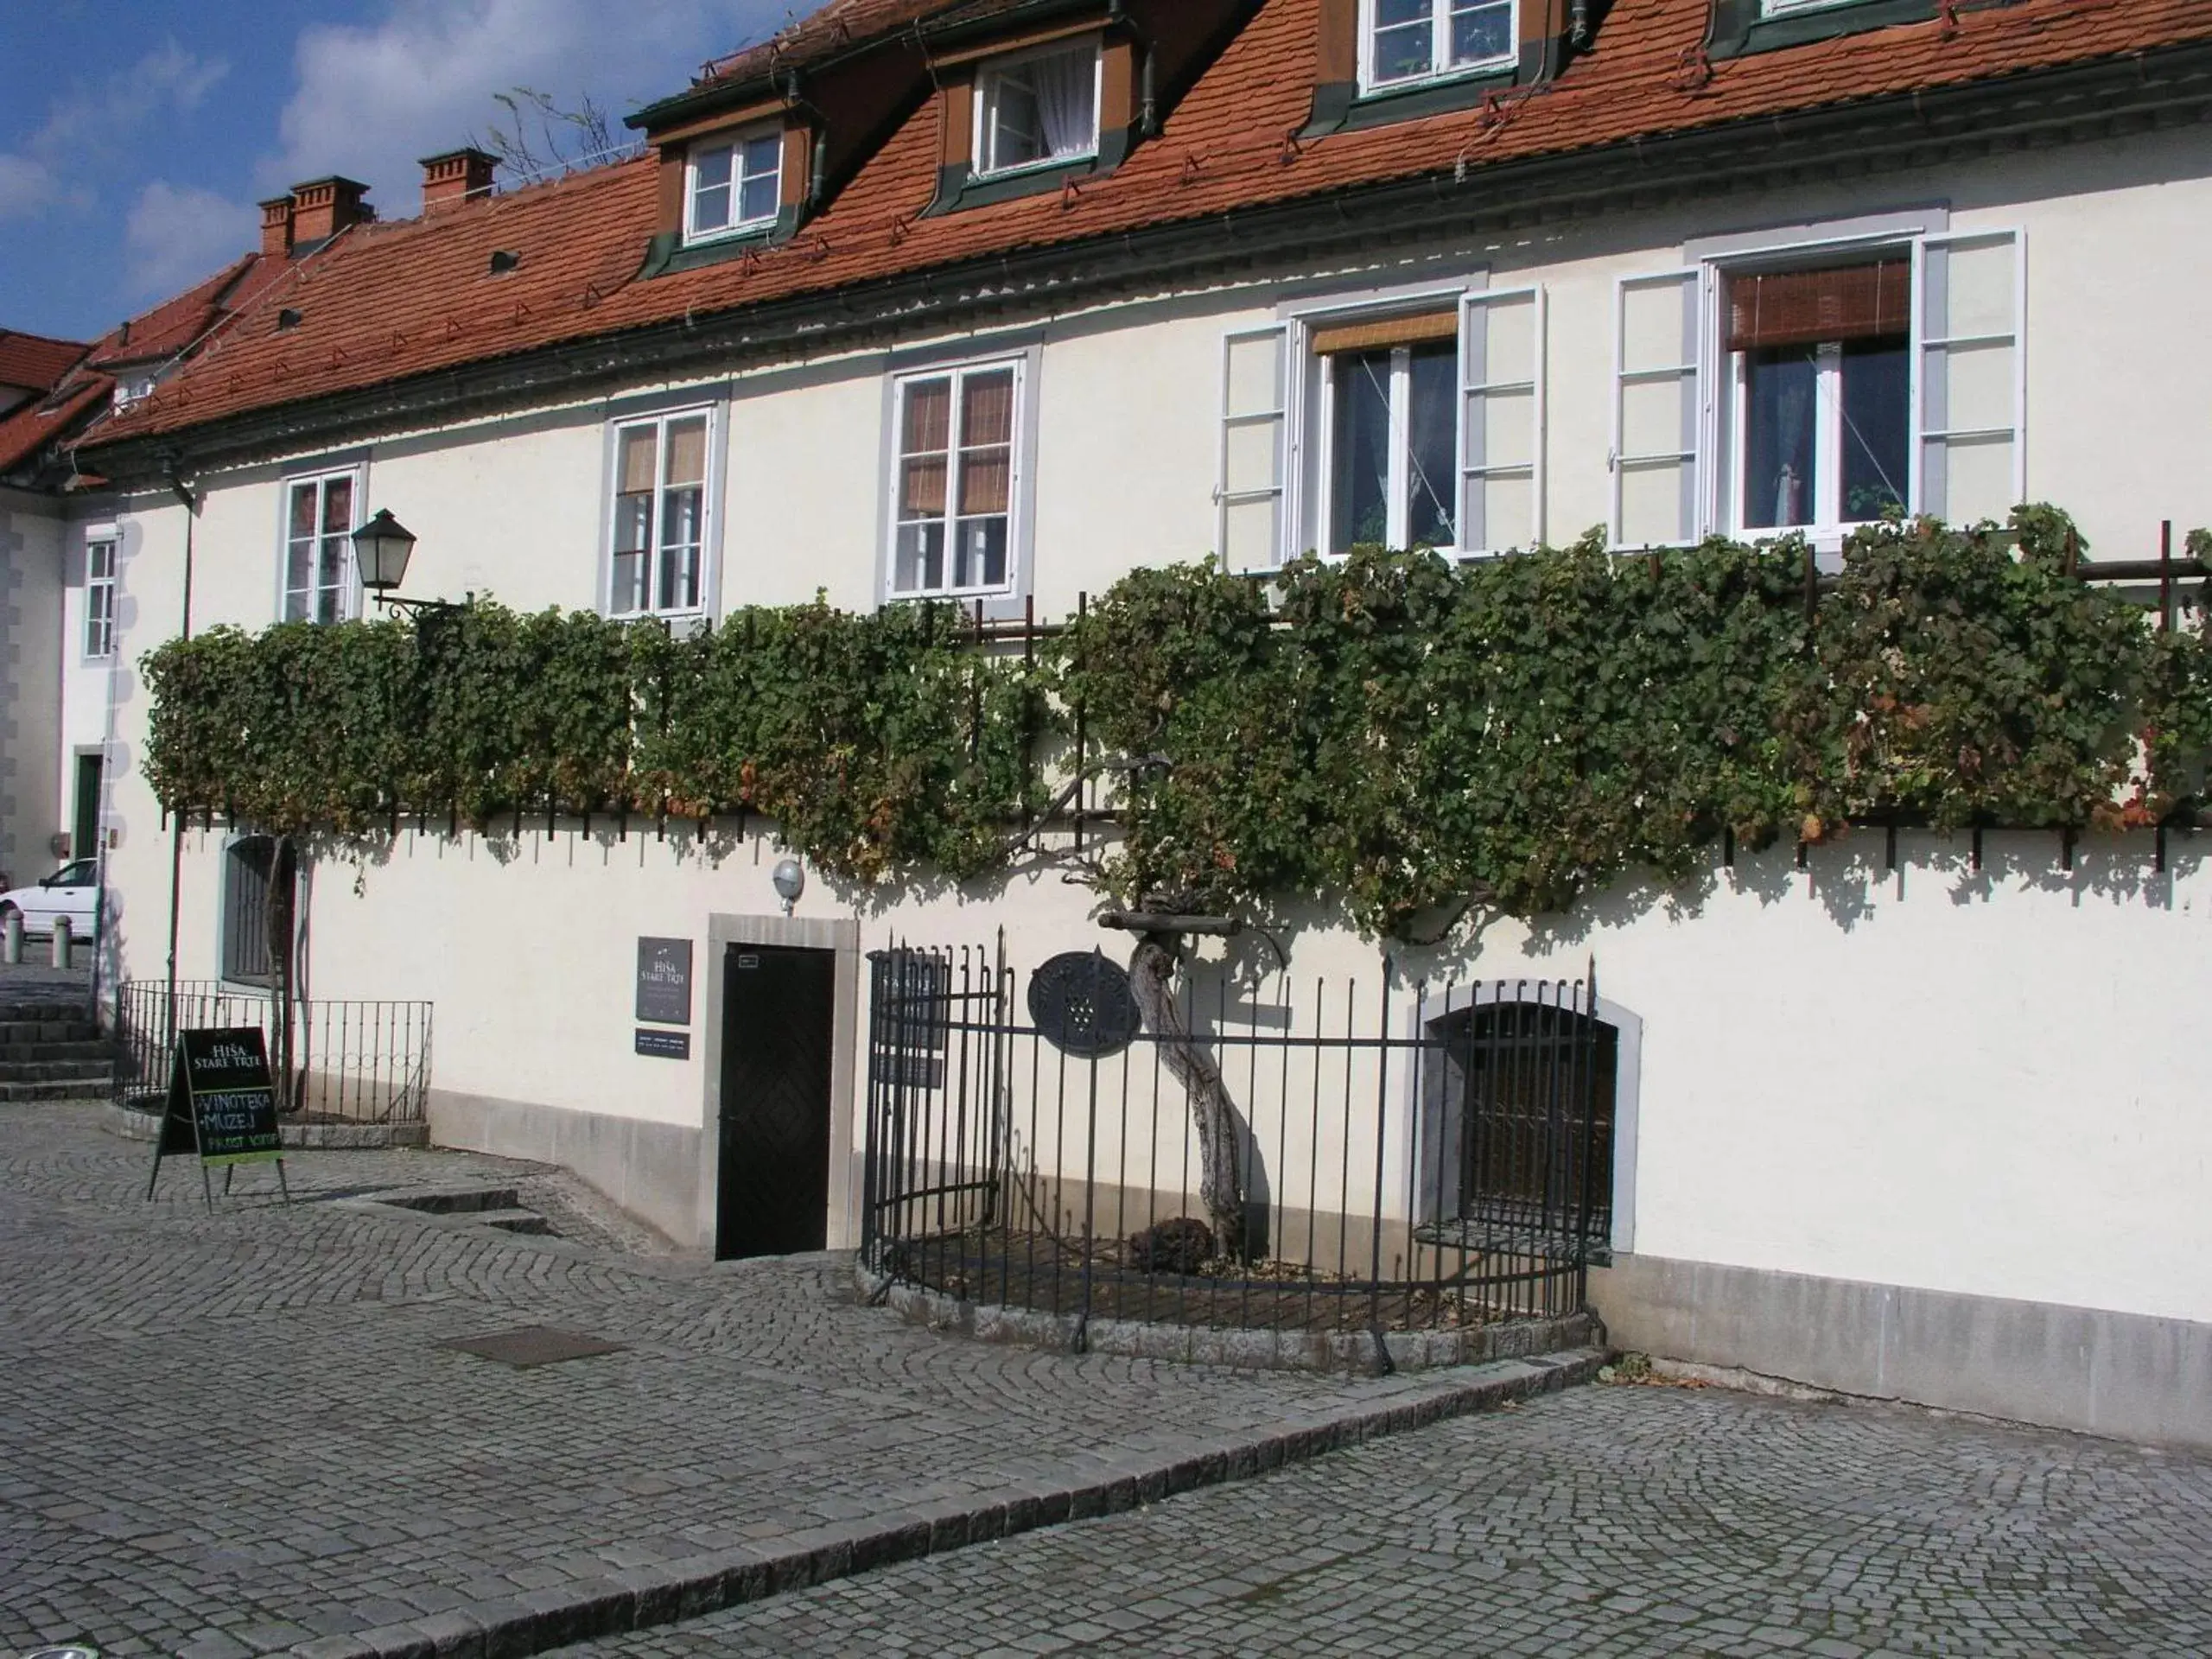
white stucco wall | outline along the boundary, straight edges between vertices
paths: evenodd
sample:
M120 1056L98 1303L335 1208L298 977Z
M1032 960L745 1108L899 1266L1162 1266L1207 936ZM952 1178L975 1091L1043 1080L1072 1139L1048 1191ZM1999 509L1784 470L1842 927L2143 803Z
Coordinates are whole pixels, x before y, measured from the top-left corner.
M0 868L14 884L35 880L57 867L47 843L64 823L60 766L64 530L57 505L42 498L0 487Z

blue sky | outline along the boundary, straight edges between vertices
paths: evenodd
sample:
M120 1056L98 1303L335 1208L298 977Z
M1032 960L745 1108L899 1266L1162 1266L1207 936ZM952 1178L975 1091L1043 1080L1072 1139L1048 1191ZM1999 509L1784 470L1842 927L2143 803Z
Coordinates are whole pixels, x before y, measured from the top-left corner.
M257 200L305 179L338 172L367 181L387 218L416 211L420 156L462 143L503 116L492 94L521 85L545 92L571 107L586 93L616 116L682 87L701 63L772 32L812 0L0 0L0 327L88 340L258 245Z

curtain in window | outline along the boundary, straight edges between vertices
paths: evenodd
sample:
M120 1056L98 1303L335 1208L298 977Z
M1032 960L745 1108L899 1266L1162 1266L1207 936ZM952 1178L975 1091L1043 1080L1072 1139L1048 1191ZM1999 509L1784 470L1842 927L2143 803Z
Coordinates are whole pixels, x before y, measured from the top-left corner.
M1089 155L1096 149L1096 54L1089 48L1039 59L1027 67L1027 78L1035 93L1045 152L1051 159L1060 159Z

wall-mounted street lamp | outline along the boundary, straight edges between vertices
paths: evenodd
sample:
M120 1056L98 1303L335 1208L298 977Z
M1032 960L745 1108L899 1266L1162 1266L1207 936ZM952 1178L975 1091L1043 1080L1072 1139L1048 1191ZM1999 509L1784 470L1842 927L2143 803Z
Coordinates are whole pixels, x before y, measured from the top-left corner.
M360 582L379 607L417 615L453 613L467 610L473 606L473 593L461 602L404 598L392 591L402 584L416 537L396 519L389 509L381 509L351 535Z
M785 912L788 916L793 913L798 900L804 892L806 883L804 868L796 859L785 858L776 866L772 874L772 885L783 901Z

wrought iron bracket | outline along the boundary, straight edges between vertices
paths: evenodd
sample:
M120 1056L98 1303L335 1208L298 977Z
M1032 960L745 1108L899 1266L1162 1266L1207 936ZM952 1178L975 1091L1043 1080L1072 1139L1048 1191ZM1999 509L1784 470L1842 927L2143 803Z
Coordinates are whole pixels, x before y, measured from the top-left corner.
M443 616L470 612L474 607L473 590L461 601L409 598L398 595L378 593L372 594L373 601L380 610L394 612L412 617Z

